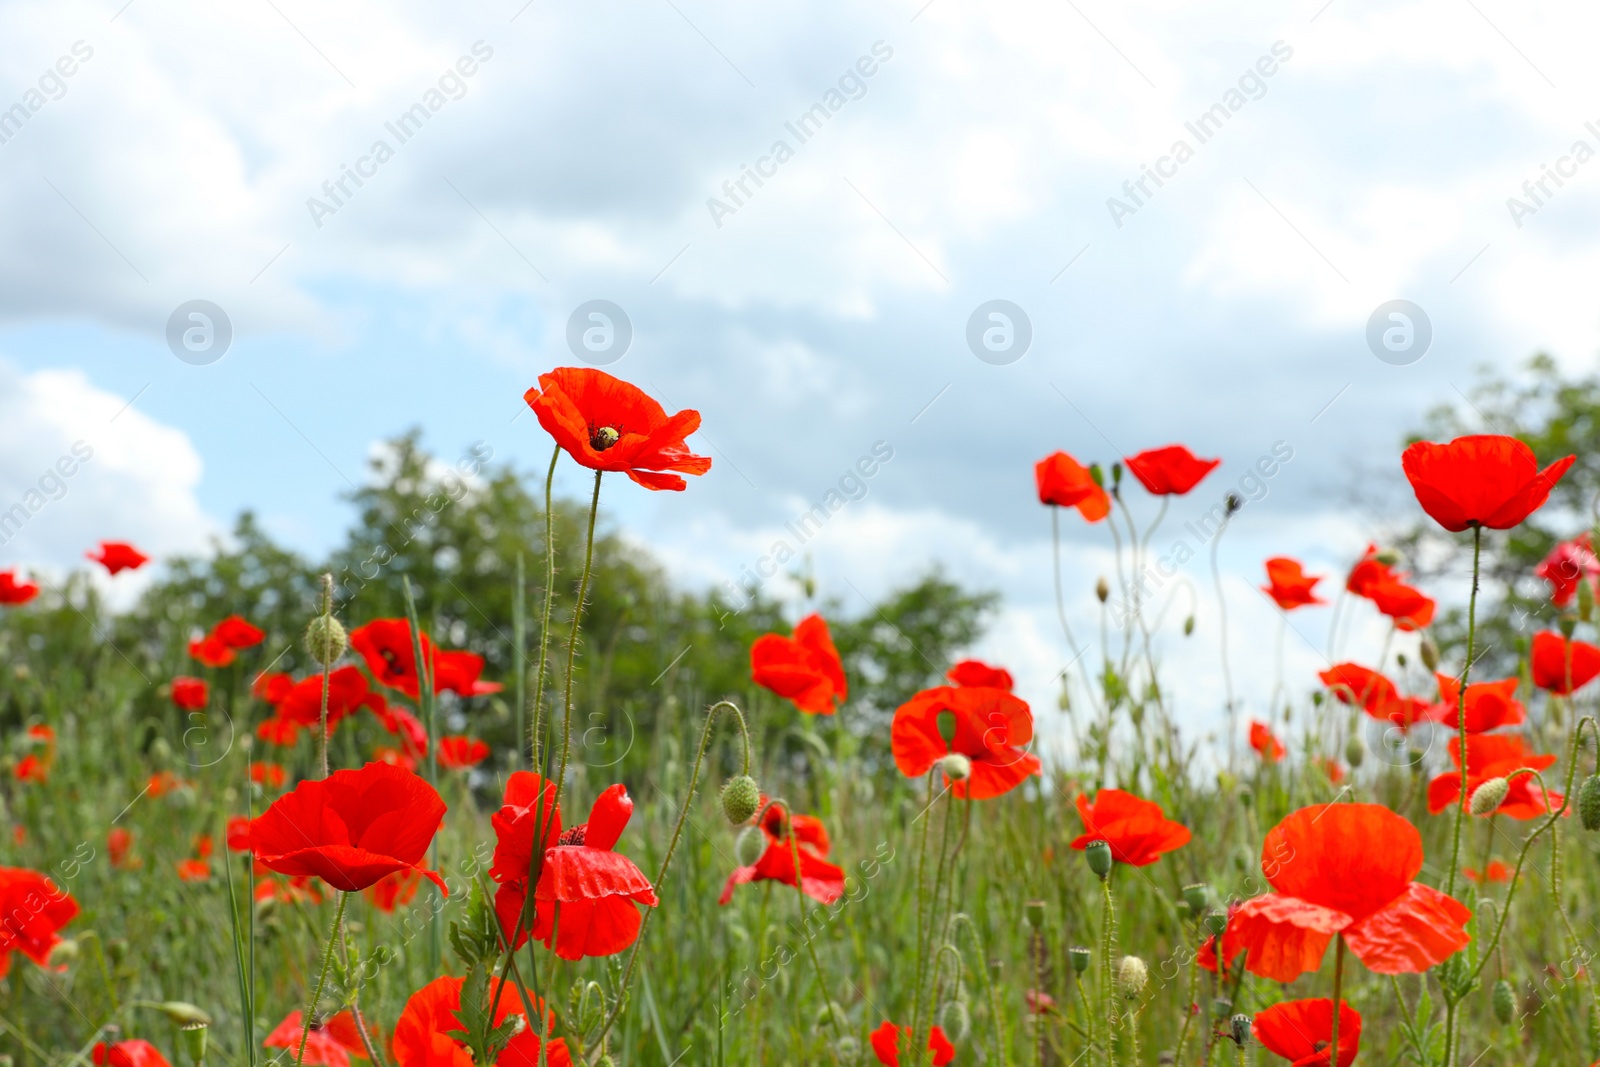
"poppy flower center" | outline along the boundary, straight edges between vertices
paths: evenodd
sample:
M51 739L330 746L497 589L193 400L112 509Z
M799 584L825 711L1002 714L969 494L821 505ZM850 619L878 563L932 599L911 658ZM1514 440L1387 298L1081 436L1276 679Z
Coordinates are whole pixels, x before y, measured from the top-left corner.
M567 829L560 835L557 842L558 846L584 846L587 824L581 824Z
M602 426L592 431L590 437L591 447L598 451L604 451L617 443L621 435L616 428L609 426Z

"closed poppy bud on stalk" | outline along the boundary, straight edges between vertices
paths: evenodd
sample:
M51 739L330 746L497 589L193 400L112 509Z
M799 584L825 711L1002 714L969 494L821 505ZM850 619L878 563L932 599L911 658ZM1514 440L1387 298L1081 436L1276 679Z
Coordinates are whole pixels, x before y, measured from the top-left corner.
M1097 463L1092 463L1089 468L1089 473L1092 481L1098 487L1104 488L1104 474L1101 466Z
M1492 1010L1497 1021L1503 1025L1508 1025L1514 1018L1516 1005L1514 991L1510 983L1502 978L1495 983L1492 990L1491 998Z
M1469 801L1469 811L1476 816L1486 816L1495 812L1505 800L1509 792L1510 784L1505 777L1494 777L1485 781L1474 790Z
M953 782L965 781L971 776L972 766L970 758L960 753L952 752L939 761L940 767L945 776Z
M173 1001L166 1001L153 1006L163 1013L173 1024L181 1026L196 1023L208 1025L213 1021L208 1013L192 1003Z
M1085 849L1085 856L1091 871L1103 881L1109 876L1113 865L1113 858L1110 844L1102 839L1088 843Z
M1578 798L1578 810L1581 823L1586 831L1594 831L1600 828L1600 775L1590 775L1585 779L1580 787Z
M1123 469L1121 463L1113 463L1111 470L1112 478L1113 490L1119 487L1123 474Z
M728 779L721 791L721 802L725 816L732 825L740 825L749 821L759 806L760 801L759 790L755 781L749 775L737 775Z
M951 1042L960 1043L966 1038L970 1030L970 1013L965 1003L959 1000L950 1000L942 1006L939 1013L939 1025Z
M1220 1020L1229 1018L1232 1012L1233 1007L1233 1003L1229 998L1223 997L1218 997L1213 1000L1212 1005L1212 1014L1214 1018Z
M1247 787L1242 787L1238 793L1238 799L1241 806L1247 809L1251 808L1254 804L1254 795L1252 790Z
M1091 952L1089 948L1076 946L1068 949L1067 954L1070 965L1075 973L1080 975L1086 972L1091 961Z
M1116 972L1116 984L1120 991L1128 998L1136 997L1143 991L1148 981L1148 968L1143 960L1134 956L1124 956L1118 962Z
M1353 735L1347 740L1344 751L1345 757L1352 769L1359 767L1364 759L1365 748L1360 738Z
M192 1022L183 1026L180 1032L180 1036L185 1050L197 1067L201 1064L205 1056L207 1048L208 1026L202 1022Z
M1108 600L1110 591L1109 583L1105 577L1102 576L1098 578L1095 588L1096 596L1100 603L1104 604Z
M1191 636L1195 628L1195 618L1192 614L1186 617L1183 627L1183 633L1185 637Z
M348 636L342 624L335 617L318 615L311 620L307 627L304 637L305 649L315 662L325 666L333 664L344 652L348 643Z

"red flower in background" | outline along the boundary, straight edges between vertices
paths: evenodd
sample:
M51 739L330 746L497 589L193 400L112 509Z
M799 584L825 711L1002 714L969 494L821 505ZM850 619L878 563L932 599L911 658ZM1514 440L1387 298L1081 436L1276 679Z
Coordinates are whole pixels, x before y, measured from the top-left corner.
M898 770L908 777L921 777L948 754L959 754L970 759L970 775L964 780L952 781L947 777L953 796L985 799L1004 794L1041 769L1040 759L1020 748L1032 740L1033 720L1028 704L1011 693L998 688L941 686L922 691L896 710L891 729L892 750ZM940 715L946 712L952 713L956 731L948 746L939 731Z
M128 1039L109 1044L104 1042L96 1043L92 1051L92 1059L96 1067L171 1067L168 1062L154 1045L141 1039Z
M1285 749L1268 724L1252 719L1249 725L1249 744L1265 763L1277 763L1287 754Z
M726 905L731 901L736 886L759 881L775 881L788 886L796 886L796 853L799 860L799 889L825 906L834 903L844 894L845 874L843 869L826 861L831 845L825 828L819 818L801 815L790 816L780 804L767 804L764 797L760 826L767 845L754 865L736 868L730 875L719 898L719 904Z
M1145 451L1124 460L1128 469L1150 493L1157 495L1185 495L1221 463L1220 459L1205 460L1198 458L1183 445L1172 445Z
M1467 799L1488 779L1508 776L1520 767L1542 772L1556 762L1557 756L1533 753L1518 735L1469 734L1467 738ZM1537 818L1562 805L1563 795L1552 790L1546 798L1536 779L1524 774L1510 782L1509 792L1497 809L1498 814L1521 820ZM1428 803L1430 812L1437 814L1462 799L1459 740L1452 740L1447 749L1456 771L1442 773L1429 782Z
M106 844L109 861L114 870L138 865L129 862L127 855L132 845L134 835L124 827L114 827L108 831Z
M1095 841L1104 841L1110 846L1114 861L1137 867L1152 865L1163 855L1187 844L1191 838L1191 832L1179 823L1166 819L1159 805L1117 789L1101 789L1092 804L1080 793L1075 804L1086 831L1071 842L1071 848L1082 851Z
M879 1062L888 1067L899 1067L900 1061L899 1045L903 1034L907 1041L912 1039L910 1027L898 1027L890 1021L885 1021L869 1035L870 1044ZM931 1026L927 1047L931 1059L913 1055L914 1061L918 1063L931 1062L934 1067L943 1067L954 1060L956 1050L940 1026Z
M1314 588L1322 578L1304 575L1302 564L1295 560L1285 557L1275 557L1267 560L1265 564L1269 584L1261 587L1285 612L1298 607L1327 603L1313 593Z
M165 795L185 786L187 783L180 779L172 771L160 771L150 776L147 783L146 789L150 797L155 798Z
M14 569L0 570L0 605L13 606L24 604L34 599L41 590L37 584L18 580Z
M263 761L252 761L249 767L250 781L268 788L277 789L282 787L286 780L286 773L282 765L276 763Z
M1432 621L1436 608L1436 602L1416 588L1394 580L1375 583L1370 587L1367 594L1379 611L1393 620L1396 628L1404 632L1412 632L1425 627Z
M309 1029L305 1029L302 1011L292 1010L263 1042L263 1047L287 1049L293 1056L300 1048L303 1031L305 1036L303 1067L348 1067L352 1055L365 1059L366 1052L351 1011L342 1011L325 1020L314 1020Z
M409 759L420 760L428 754L428 740L426 729L419 719L407 709L399 705L377 706L370 705L386 730L400 739L401 747L399 751Z
M501 683L481 681L480 677L485 665L484 657L473 652L461 650L436 650L434 657L434 679L436 692L450 691L465 697L494 694L502 691L504 687Z
M383 704L382 696L372 691L364 674L355 665L347 665L330 671L327 682L328 722L330 733L341 720L365 707L375 707ZM276 707L277 716L305 727L320 726L323 695L323 676L319 671L296 683L283 695Z
M1536 686L1558 695L1565 695L1583 687L1600 674L1600 648L1582 641L1570 641L1557 632L1545 631L1535 635L1531 644L1530 665L1532 680Z
M176 707L183 710L201 710L206 707L209 697L209 687L205 681L187 676L176 676L171 683L171 700Z
M1403 469L1423 510L1448 531L1459 532L1475 526L1502 529L1513 528L1546 503L1550 492L1576 459L1569 455L1540 471L1532 449L1516 438L1500 435L1469 435L1442 445L1423 441L1412 443L1402 456Z
M1500 883L1509 882L1512 876L1512 869L1500 860L1492 860L1487 866L1484 872L1480 872L1472 868L1463 868L1462 873L1469 880L1475 882L1486 881L1492 883Z
M1405 818L1379 805L1350 803L1308 807L1290 814L1267 834L1262 853L1262 871L1276 892L1247 900L1233 913L1223 940L1223 957L1229 961L1247 949L1246 968L1253 973L1277 982L1291 982L1304 972L1318 970L1331 938L1341 934L1351 952L1376 974L1422 973L1461 949L1470 941L1464 927L1472 913L1442 892L1413 881L1423 864L1422 837Z
M216 624L210 634L230 648L238 650L255 646L265 639L265 632L237 614L228 616Z
M441 877L421 865L447 807L429 783L410 772L382 763L369 763L358 770L338 770L322 780L301 781L292 792L280 797L250 825L250 838L255 857L270 870L293 876L317 876L334 888L347 892L363 889L397 870L416 869L448 893Z
M284 672L264 673L256 677L252 683L251 690L252 695L271 705L277 705L285 699L295 684L291 674Z
M515 771L507 778L502 807L491 816L491 823L497 835L490 876L493 880L502 884L524 882L521 897L526 895L525 883L530 876L534 856L555 845L560 835L560 815L553 784L532 771ZM514 921L508 925L508 930L515 930Z
M375 619L349 633L350 646L361 655L377 682L415 699L420 693L416 652L409 623L404 619ZM478 681L485 662L482 657L468 651L439 651L426 633L419 635L425 661L431 665L432 681L435 693L451 690L464 697L497 692L503 688L498 684Z
M1396 571L1386 557L1390 554L1386 551L1380 552L1376 545L1369 544L1362 557L1352 568L1347 578L1346 589L1352 594L1363 597L1370 597L1372 588L1382 583L1401 580L1405 575Z
M1465 710L1466 732L1472 734L1483 733L1504 726L1519 725L1525 721L1525 707L1514 696L1519 679L1510 678L1505 680L1470 683L1466 689ZM1440 702L1430 713L1430 717L1453 729L1460 729L1458 718L1461 694L1459 680L1443 674L1435 673L1440 692Z
M482 762L490 754L489 746L483 741L463 736L452 736L440 738L437 756L439 765L449 770L462 770L470 768Z
M545 848L543 868L535 891L536 911L532 936L550 947L553 938L555 954L566 960L613 955L627 949L637 937L643 919L636 905L657 906L658 900L649 880L630 859L613 850L630 817L633 805L623 785L615 784L603 791L593 805L588 822L561 831L559 807L550 825L558 834L554 845ZM519 880L503 882L496 896L496 909L508 937L516 930L526 902L527 873ZM517 829L525 832L529 854L537 827L530 819ZM537 803L538 783L524 783L535 792L527 799ZM496 847L496 870L500 865L501 849Z
M471 1053L456 1040L455 1034L463 1029L459 1017L463 977L439 977L413 994L408 1000L395 1027L391 1048L398 1067L472 1067ZM539 1063L541 1051L539 1019L528 1019L529 1011L514 983L493 982L489 991L490 1002L496 1004L493 1022L498 1027L513 1015L522 1017L525 1023L504 1048L496 1062L507 1067L531 1067ZM571 1067L571 1058L563 1040L555 1039L545 1053L545 1062L551 1067ZM540 1003L533 1008L535 1015L544 1006Z
M687 485L681 474L702 475L712 467L710 458L691 453L684 439L700 427L701 415L690 408L669 417L659 403L633 385L592 368L558 368L539 377L539 386L528 390L523 397L536 414L541 425L575 461L591 469L626 473L631 480L650 489L682 491Z
M403 870L386 876L378 882L364 890L364 895L380 912L392 913L399 907L408 905L414 897L422 881L421 875L414 870Z
M47 724L35 724L26 731L29 746L42 748L42 752L27 752L12 769L15 780L43 783L48 781L56 753L56 737L54 729Z
M1329 1047L1332 1041L1333 1004L1330 998L1283 1001L1254 1015L1252 1030L1257 1040L1272 1053L1291 1061L1292 1067L1330 1067L1333 1052ZM1339 1012L1339 1041L1337 1067L1349 1067L1357 1055L1362 1025L1362 1016L1342 1000Z
M827 625L820 615L811 614L796 624L792 638L770 633L757 638L751 649L752 681L781 697L793 701L798 709L809 714L833 714L837 706L848 698L848 684L839 655L834 645Z
M1319 677L1340 702L1359 706L1370 716L1381 721L1391 722L1403 729L1430 718L1430 704L1416 697L1400 695L1393 682L1382 674L1353 663L1342 663L1319 673Z
M205 637L191 640L188 646L188 655L208 667L217 668L226 667L235 661L237 657L235 651L214 635L206 635Z
M230 851L243 852L251 852L250 841L250 831L251 819L246 816L233 816L228 819L225 828L225 844Z
M1551 603L1560 609L1568 606L1576 595L1580 582L1587 582L1592 592L1600 592L1600 562L1593 550L1590 534L1585 532L1573 539L1556 544L1535 569L1535 575L1546 580L1551 586Z
M97 555L93 552L86 553L86 558L99 563L113 576L124 570L137 569L150 561L148 557L128 543L116 541L102 541Z
M1012 675L1005 669L991 666L975 659L959 661L947 672L946 677L949 682L958 687L981 687L994 688L1010 691L1015 687Z
M209 880L211 873L210 858L214 849L210 835L198 835L194 841L195 857L177 862L176 869L180 880L186 882Z
M72 896L59 888L44 874L24 868L0 867L0 978L9 973L12 952L20 952L41 967L45 966L51 951L61 940L57 932L78 914L79 908Z
M1058 451L1035 464L1036 484L1040 503L1051 506L1075 507L1086 522L1094 523L1104 519L1110 512L1110 498L1101 486L1096 484L1090 471L1065 452Z

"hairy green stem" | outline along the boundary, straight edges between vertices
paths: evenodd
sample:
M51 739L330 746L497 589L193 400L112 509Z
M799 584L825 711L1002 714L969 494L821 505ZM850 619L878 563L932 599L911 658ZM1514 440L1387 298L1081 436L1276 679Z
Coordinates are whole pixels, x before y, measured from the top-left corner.
M295 1067L301 1067L309 1034L326 982L334 950L337 943L349 894L341 892L322 961L319 977L303 1020L302 1034L295 1062Z
M546 562L545 602L540 637L540 646L533 701L533 714L528 741L533 765L541 768L540 749L542 738L543 694L546 678L553 605L555 574L553 481L557 463L562 450L557 444L552 455L545 482L544 503L546 534L545 554Z
M1453 897L1460 864L1460 854L1464 824L1470 803L1467 786L1469 778L1467 732L1465 713L1467 691L1472 664L1475 653L1475 626L1476 602L1480 585L1480 568L1482 529L1481 525L1474 525L1472 586L1469 601L1469 625L1466 657L1459 683L1457 710L1457 724L1459 741L1460 803L1456 806L1450 867L1448 872L1446 894Z
M596 522L603 471L596 470L588 519L585 558L569 634L563 688L563 725L555 795L558 802L561 796L570 755L570 740L572 709L572 692L575 668L576 648L592 570Z

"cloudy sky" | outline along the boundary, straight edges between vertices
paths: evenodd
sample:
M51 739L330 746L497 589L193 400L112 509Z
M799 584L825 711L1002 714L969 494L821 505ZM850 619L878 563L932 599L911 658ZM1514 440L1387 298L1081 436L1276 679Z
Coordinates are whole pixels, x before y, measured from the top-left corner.
M0 9L0 510L12 505L78 440L95 455L0 553L0 564L59 572L100 536L129 537L161 555L200 548L243 507L257 508L276 537L313 554L336 542L374 442L415 425L447 459L479 441L532 470L550 447L519 398L541 370L575 362L567 327L579 305L605 299L624 311L633 336L609 370L705 418L695 443L716 465L685 494L653 494L619 481L607 494L609 516L699 587L733 579L876 445L893 456L812 543L823 590L851 609L938 561L963 580L1004 591L1008 608L983 651L1018 668L1029 695L1047 700L1064 655L1049 596L1049 515L1032 498L1031 463L1059 447L1089 462L1180 440L1225 465L1173 511L1152 542L1158 552L1280 442L1293 453L1238 521L1224 549L1236 640L1261 659L1279 624L1251 589L1265 555L1298 554L1316 571L1343 567L1387 517L1349 506L1356 472L1395 478L1399 438L1432 405L1457 399L1483 363L1509 368L1539 349L1584 367L1595 349L1600 122L1590 48L1600 16L1577 5L1517 5L1498 0L1297 3L907 2L722 4L707 0L513 0L460 4L67 0ZM1201 593L1201 634L1168 650L1177 669L1197 672L1191 711L1215 699L1215 623L1203 553L1182 571ZM1093 580L1112 566L1104 528L1065 522L1070 613L1087 629ZM977 357L968 322L990 300L1010 301L1027 321L1028 349ZM1378 358L1367 339L1375 311L1406 299L1428 347ZM172 344L197 299L222 309L232 342L197 352ZM1303 680L1322 661L1309 643L1290 638L1290 673ZM1320 645L1326 613L1307 612L1297 624ZM1271 684L1237 663L1257 697Z

